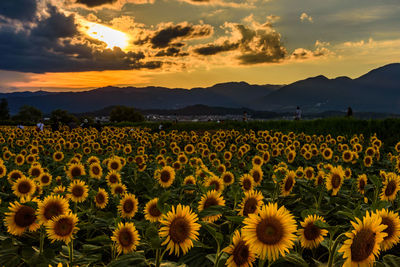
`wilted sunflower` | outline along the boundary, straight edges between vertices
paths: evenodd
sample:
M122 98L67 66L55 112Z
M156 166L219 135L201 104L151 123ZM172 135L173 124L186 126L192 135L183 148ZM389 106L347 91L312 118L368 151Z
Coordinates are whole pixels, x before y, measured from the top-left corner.
M95 196L94 200L97 207L101 209L104 209L108 203L108 194L104 189L100 188L99 187L97 194Z
M24 202L26 201L30 201L31 197L35 193L36 189L36 184L30 179L25 177L21 177L23 178L20 178L13 184L12 189L14 194L18 197Z
M50 185L50 184L52 180L52 175L46 172L43 173L37 178L40 183L41 186L45 186Z
M258 213L260 208L263 204L263 198L264 198L261 192L253 190L248 191L244 192L245 196L243 197L242 201L239 205L240 209L239 214L241 216L247 217L250 214L256 214Z
M365 186L367 183L367 176L364 174L362 174L358 176L357 181L357 188L360 193L363 194L365 193Z
M144 209L145 217L145 219L151 222L157 222L161 220L163 214L161 212L158 208L157 206L158 200L158 198L154 198L148 202L147 203Z
M167 188L171 186L174 181L175 177L175 171L173 168L169 166L166 166L161 169L162 170L157 170L155 173L155 177L158 181L161 186L162 187Z
M268 203L267 205L263 206L258 214L249 214L249 217L245 218L244 222L244 226L242 230L242 236L246 243L250 245L250 250L255 252L262 259L268 258L269 261L274 261L279 258L279 255L283 255L289 251L289 250L294 244L296 228L296 222L292 214L283 206L278 209L277 203Z
M382 223L388 227L384 230L383 230L387 235L381 244L381 248L383 252L390 249L394 246L399 243L400 239L400 221L398 213L384 209L383 209L376 212L382 219L381 225Z
M242 187L243 191L248 191L253 190L254 184L254 180L252 176L248 174L243 174L240 178L240 184Z
M341 187L343 183L344 178L344 174L343 170L340 166L338 167L333 167L330 171L326 178L326 187L328 191L332 190L332 196L334 196L337 194Z
M230 267L251 267L253 262L255 261L255 256L254 252L250 249L249 245L245 242L239 230L235 230L233 237L232 244L225 248L224 251L225 252L231 255L226 261L226 265Z
M121 182L121 176L118 172L114 171L109 171L106 177L106 180L109 187L113 187L112 186Z
M204 183L205 187L209 188L209 189L211 188L219 192L222 192L224 189L224 184L222 179L217 176L213 175L210 176L206 178Z
M383 186L382 191L380 195L380 199L384 201L394 201L396 198L397 193L400 189L400 180L399 176L394 173L387 173L386 178L383 182Z
M69 165L67 170L66 172L67 176L71 179L75 179L81 177L79 176L83 176L86 174L85 171L84 166L80 163L74 163Z
M222 179L225 186L227 186L233 184L235 179L234 180L234 176L231 172L227 171L223 173L222 172L221 179Z
M209 191L201 197L198 208L199 212L200 212L212 206L225 206L225 201L221 195L221 193L217 191L213 190ZM213 222L219 219L222 215L220 214L216 214L214 215L206 216L202 218L203 221L212 222Z
M296 175L294 171L288 171L286 174L285 178L284 178L280 187L281 191L281 194L284 196L288 196L291 192L296 182Z
M80 229L76 226L78 222L78 218L76 214L68 213L67 214L63 214L53 218L46 223L46 230L48 238L50 239L52 243L56 241L63 241L66 245L73 239L73 235Z
M118 252L126 254L136 250L137 245L139 245L140 238L137 230L134 224L129 222L124 223L120 222L118 225L117 229L113 232L113 236L111 238L112 241L116 242Z
M382 220L380 216L376 214L370 214L367 212L362 221L356 217L356 222L351 222L354 229L350 232L346 233L347 239L338 251L344 253L343 258L346 259L344 266L371 266L380 252L380 246L387 234L384 231L387 225L381 224Z
M69 193L68 195L70 199L74 202L81 202L85 201L88 196L88 187L85 182L78 179L72 181L68 188Z
M89 167L89 174L91 178L100 179L103 175L103 171L101 165L98 163L92 163Z
M135 195L133 194L128 194L125 194L121 200L118 206L118 210L120 213L122 218L133 218L136 213L138 209L138 201Z
M254 183L255 187L256 186L260 185L263 178L263 172L261 168L259 167L254 167L250 170L249 174L253 177Z
M165 240L162 244L162 246L167 245L167 250L169 250L169 254L175 253L178 257L181 249L185 255L193 245L193 240L197 240L199 234L200 224L197 223L198 219L197 214L193 212L189 206L185 206L178 204L176 208L172 205L172 210L165 214L161 220L162 227L159 231L160 238L165 238Z
M317 221L325 222L324 218L320 216L314 215L308 215L304 220L304 221L300 223L303 228L298 230L299 239L302 247L312 249L318 247L322 241L323 241L325 236L327 235L328 231L324 229L322 229L314 224Z
M66 214L69 210L69 205L67 200L61 196L57 195L53 196L48 196L44 198L44 200L38 203L38 209L36 213L41 224L45 224L48 221L54 217L64 214Z
M17 235L19 236L23 234L27 230L31 231L35 231L41 226L37 223L37 219L34 208L26 205L22 205L16 201L14 203L10 203L9 210L11 212L6 212L5 215L4 222L8 232L13 235Z

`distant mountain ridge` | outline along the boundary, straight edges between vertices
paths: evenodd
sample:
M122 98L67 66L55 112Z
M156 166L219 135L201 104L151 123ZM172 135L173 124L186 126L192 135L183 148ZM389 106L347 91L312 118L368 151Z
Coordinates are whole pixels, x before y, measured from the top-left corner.
M74 113L81 113L99 110L106 107L117 105L125 105L144 110L155 109L180 109L188 106L205 105L213 107L238 108L246 108L254 110L277 112L291 112L300 105L304 112L315 113L329 111L345 111L349 105L356 111L365 112L400 113L400 63L393 63L373 70L355 79L347 77L339 77L331 79L321 75L302 80L286 85L254 85L243 82L232 82L216 84L210 87L198 87L190 89L158 87L154 86L142 87L106 87L80 92L48 92L44 91L26 92L0 93L0 98L7 98L12 115L17 113L19 108L24 105L31 105L40 109L45 113L49 113L55 109L64 109Z

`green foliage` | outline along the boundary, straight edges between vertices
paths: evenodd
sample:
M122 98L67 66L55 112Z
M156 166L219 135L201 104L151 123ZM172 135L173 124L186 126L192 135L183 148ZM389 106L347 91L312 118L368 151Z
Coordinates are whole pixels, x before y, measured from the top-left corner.
M144 121L144 119L143 115L134 109L135 108L124 106L117 106L112 109L112 110L110 114L110 121L113 122L124 122L122 121L131 122L139 122Z
M24 105L19 110L18 114L13 117L13 120L23 123L28 123L37 122L42 119L43 114L42 113L40 110L32 106Z
M0 121L2 121L9 120L10 116L9 112L9 108L7 99L3 98L0 103Z

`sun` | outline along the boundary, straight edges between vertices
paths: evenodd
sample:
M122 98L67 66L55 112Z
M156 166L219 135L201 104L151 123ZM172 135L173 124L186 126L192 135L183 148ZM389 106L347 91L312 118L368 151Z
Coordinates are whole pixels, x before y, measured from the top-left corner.
M87 35L91 37L101 41L107 44L107 48L111 48L118 47L122 49L126 49L129 45L129 36L125 33L114 29L104 25L92 22L87 22L86 20L83 24L85 30L84 30Z

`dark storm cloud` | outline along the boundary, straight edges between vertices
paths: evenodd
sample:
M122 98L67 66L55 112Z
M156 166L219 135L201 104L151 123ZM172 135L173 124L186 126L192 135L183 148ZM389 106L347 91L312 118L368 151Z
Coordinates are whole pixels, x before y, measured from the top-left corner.
M230 51L238 49L239 45L239 43L231 43L227 41L224 42L224 43L220 45L216 44L209 44L205 46L197 48L194 50L197 54L209 56L210 55L214 55L223 52Z
M83 4L87 6L88 7L95 7L107 4L112 4L118 1L116 0L77 0L76 3Z
M166 27L155 32L155 34L151 37L150 42L153 48L165 48L169 46L174 40L179 39L190 39L202 37L206 37L210 36L213 32L212 26L208 25L193 25L185 23L174 25L169 25Z
M37 5L36 0L0 0L0 15L2 15L8 18L21 20L22 21L29 21L34 20L37 9Z
M86 71L117 70L138 69L143 68L152 69L161 67L162 63L158 61L144 62L145 56L143 52L124 52L120 48L106 49L103 43L94 42L81 35L79 32L73 15L67 16L61 13L54 6L48 6L49 17L38 21L37 25L32 28L26 28L22 30L16 30L13 25L4 25L0 27L0 69L5 70L40 73L47 72L71 72Z

